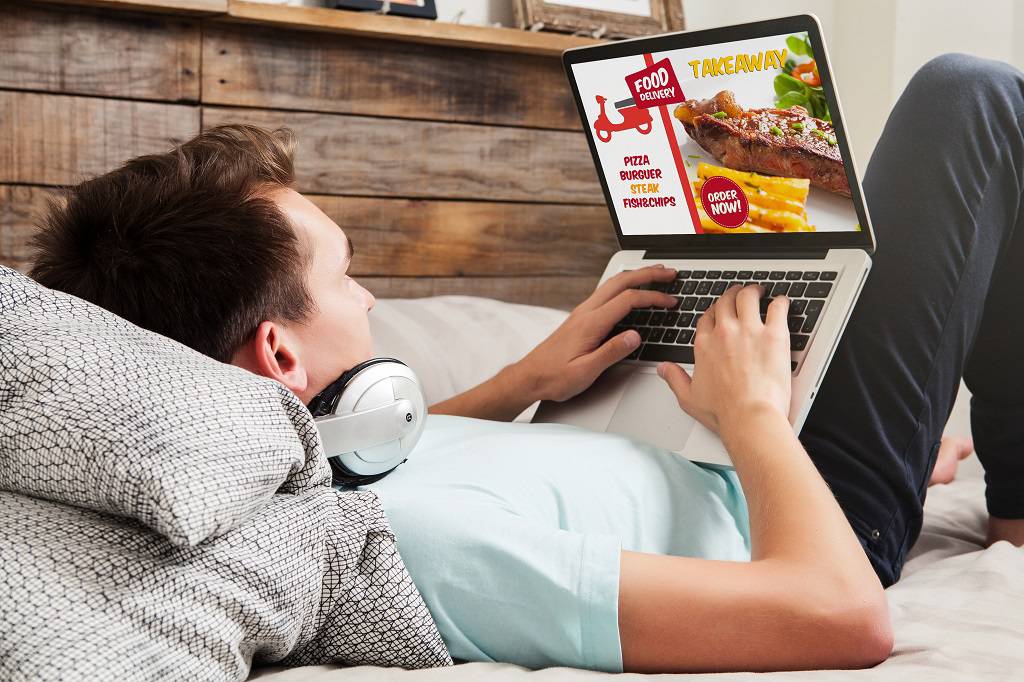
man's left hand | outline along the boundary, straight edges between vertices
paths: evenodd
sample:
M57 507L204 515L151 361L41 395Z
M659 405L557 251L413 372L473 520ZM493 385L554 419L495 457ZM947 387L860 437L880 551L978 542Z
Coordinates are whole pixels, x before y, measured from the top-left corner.
M640 345L640 336L634 329L607 338L613 327L635 308L670 307L676 303L675 297L662 292L637 288L654 282L667 283L675 278L676 270L656 265L617 274L598 287L592 295L574 309L561 326L516 365L533 391L535 399L563 401L573 397L589 387L608 367L625 358Z

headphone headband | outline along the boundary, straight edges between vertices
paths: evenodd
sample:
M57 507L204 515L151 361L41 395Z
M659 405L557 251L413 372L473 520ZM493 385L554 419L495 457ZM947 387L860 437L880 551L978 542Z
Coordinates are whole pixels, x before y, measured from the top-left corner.
M333 414L342 393L353 377L364 369L373 365L387 362L391 362L408 367L403 362L397 359L385 357L379 357L366 360L356 365L348 370L314 397L307 406L314 418Z

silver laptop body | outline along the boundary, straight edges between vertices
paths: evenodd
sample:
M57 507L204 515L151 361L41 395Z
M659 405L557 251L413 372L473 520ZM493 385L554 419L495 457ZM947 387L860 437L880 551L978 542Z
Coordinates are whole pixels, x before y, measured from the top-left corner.
M589 390L564 403L542 402L533 417L534 422L555 422L621 434L670 450L699 463L729 468L731 461L719 437L686 415L655 369L661 360L674 360L692 370L692 321L725 284L761 282L789 296L802 314L791 315L793 388L789 419L799 433L870 269L875 240L850 151L818 21L810 14L735 26L637 39L566 51L563 60L622 249L611 258L601 278L602 283L619 272L658 263L677 269L681 276L666 289L678 298L676 309L635 311L615 329L637 328L645 341L634 355L606 371ZM747 209L735 203L734 186L743 191ZM807 171L804 153L822 164Z

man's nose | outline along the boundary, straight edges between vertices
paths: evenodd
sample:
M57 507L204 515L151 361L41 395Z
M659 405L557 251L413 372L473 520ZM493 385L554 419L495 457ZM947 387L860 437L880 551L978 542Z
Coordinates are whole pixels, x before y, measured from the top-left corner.
M364 288L366 299L367 311L372 310L375 304L376 300L373 294L368 290Z

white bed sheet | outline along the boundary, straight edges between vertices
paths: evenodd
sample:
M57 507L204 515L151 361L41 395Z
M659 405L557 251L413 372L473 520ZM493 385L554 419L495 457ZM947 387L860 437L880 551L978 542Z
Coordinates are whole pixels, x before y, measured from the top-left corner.
M922 535L913 549L900 582L887 591L896 635L895 652L886 662L870 670L726 675L727 679L832 680L997 680L1024 679L1024 551L1005 543L983 548L985 515L980 465L973 456L962 465L960 475L953 484L930 488ZM523 355L562 321L565 312L460 296L381 300L370 316L377 354L398 357L415 369L431 403L467 389ZM501 681L530 677L530 682L549 680L596 680L608 674L562 668L533 671L509 664L471 663L444 669L413 671L367 667L343 668L332 666L256 670L251 678L265 682L356 682L384 680L460 682L482 678ZM965 401L961 399L954 411L952 431L966 434ZM723 679L722 675L671 675L662 677L699 681ZM621 679L647 677L630 673Z

